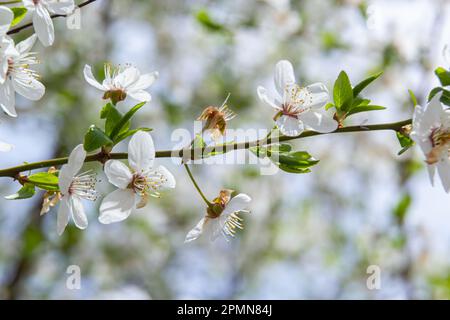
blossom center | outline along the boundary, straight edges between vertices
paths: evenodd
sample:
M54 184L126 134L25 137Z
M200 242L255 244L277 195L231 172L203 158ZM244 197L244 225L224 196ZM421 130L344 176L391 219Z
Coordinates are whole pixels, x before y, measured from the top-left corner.
M303 113L303 112L308 110L309 106L312 104L312 95L310 91L306 88L301 87L296 84L292 85L285 86L284 98L284 102L281 106L282 110L280 111L282 115L288 116L290 117L297 118L299 114Z
M34 55L34 53L26 53L16 58L10 57L7 59L8 67L6 75L9 76L15 76L21 78L28 78L39 79L39 76L36 71L30 69L30 65L38 64L39 62Z
M142 197L149 195L159 197L160 195L158 191L163 185L163 184L167 182L167 178L162 174L158 172L153 172L149 174L135 173L129 186L135 193Z
M450 130L440 127L432 130L429 138L432 145L432 150L428 153L426 161L429 164L433 164L439 161L440 157L441 157L443 152L447 152L446 156L448 157L449 150L450 144Z
M74 195L87 200L95 201L97 198L97 193L95 187L97 181L95 173L86 172L73 178L73 179L68 192L70 195Z

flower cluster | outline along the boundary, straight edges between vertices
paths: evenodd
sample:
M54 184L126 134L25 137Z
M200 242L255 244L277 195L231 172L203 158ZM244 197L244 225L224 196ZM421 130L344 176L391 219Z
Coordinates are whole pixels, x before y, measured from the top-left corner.
M12 11L8 7L0 6L0 105L4 112L10 116L17 117L15 106L15 94L16 92L26 98L33 101L41 99L45 92L45 88L39 80L38 74L30 67L38 63L34 53L30 51L36 40L36 34L15 45L13 39L6 34L14 16Z
M52 18L50 14L65 15L70 15L75 9L74 0L23 0L23 8L32 14L32 22L36 33L24 40L16 44L12 38L8 35L14 18L14 14L12 10L5 6L0 6L0 108L8 115L12 117L17 117L15 105L15 94L17 93L27 99L34 101L41 99L45 93L45 87L39 80L39 74L31 67L39 62L35 53L31 51L37 39L37 37L44 46L51 46L54 42L54 28ZM11 145L0 141L0 152L6 152L12 149Z

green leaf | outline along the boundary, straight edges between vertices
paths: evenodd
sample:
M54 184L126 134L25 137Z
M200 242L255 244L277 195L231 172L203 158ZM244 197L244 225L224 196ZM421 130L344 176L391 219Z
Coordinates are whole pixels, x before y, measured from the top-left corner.
M127 131L122 133L117 137L116 138L114 142L116 143L116 144L130 136L134 135L136 132L140 131L149 132L153 130L153 129L145 127L141 127L141 128L130 130Z
M12 27L20 23L25 17L27 13L27 9L24 7L14 7L9 9L13 10L12 11L14 15L14 17L11 23L11 27Z
M122 119L123 115L122 113L118 111L116 107L110 103L109 103L105 105L101 111L100 116L101 119L106 119L105 124L105 133L109 136L111 136L111 133L117 124ZM129 124L128 123L128 127L127 130L129 128Z
M433 98L434 96L440 92L442 92L441 99L440 97L440 102L448 106L450 106L450 91L445 89L441 87L436 87L430 91L428 98L428 102L430 102Z
M320 161L314 159L308 152L304 151L291 151L291 146L287 144L280 145L276 145L268 147L253 147L249 150L262 159L268 157L276 165L282 170L291 173L306 173L310 172L310 167L318 163Z
M414 141L408 136L397 131L396 134L398 140L402 148L398 153L398 155L400 155L407 151L408 149L414 145Z
M407 212L411 205L412 199L410 195L406 193L403 196L397 204L393 211L394 216L400 224L402 224L406 216Z
M33 184L29 183L25 183L21 189L16 193L9 196L6 196L5 199L10 200L17 200L30 198L34 196L35 192L35 187Z
M334 103L337 110L341 110L345 111L352 105L353 97L353 93L350 81L345 71L341 71L334 85L333 93Z
M441 67L438 67L435 71L436 76L438 77L440 82L442 86L449 86L450 84L450 71L447 70Z
M414 107L418 105L416 96L415 95L413 91L409 89L408 91L412 102L414 106Z
M355 107L350 110L347 114L347 116L362 112L373 111L378 110L382 110L386 109L385 107L376 105L360 105L362 106Z
M44 172L41 172L30 175L28 178L28 181L41 189L52 191L57 191L59 190L58 181L58 177L55 175L51 173Z
M203 26L210 31L217 32L224 32L228 30L222 25L223 24L218 23L211 18L208 12L204 9L197 11L196 18L196 20Z
M334 103L328 102L325 106L325 110L328 110L334 107L335 107Z
M383 72L379 72L367 78L356 85L353 89L353 96L356 97L371 83L379 77L380 77Z
M133 116L146 102L141 102L130 109L116 124L112 130L109 136L113 141L114 141L116 137L125 131L127 131L129 127L129 122L130 120Z
M109 145L113 145L113 141L99 128L94 125L92 125L88 130L84 138L84 148L87 152L91 152L103 146Z

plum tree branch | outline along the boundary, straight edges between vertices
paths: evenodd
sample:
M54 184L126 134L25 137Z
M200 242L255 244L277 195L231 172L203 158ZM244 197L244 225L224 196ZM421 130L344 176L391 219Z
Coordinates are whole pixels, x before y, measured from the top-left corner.
M7 34L10 35L15 34L23 30L33 26L33 23L31 22L15 28L14 28L8 31ZM76 7L81 8L90 4L96 1L97 0L89 0L81 3ZM52 19L60 17L65 17L68 15L60 14L55 14L51 15L51 17Z
M202 148L193 148L170 150L166 150L156 151L156 158L178 158L199 159L204 158L204 155L219 149L225 153L235 150L248 149L252 147L270 144L274 142L282 142L322 135L340 133L361 132L386 130L401 131L403 127L411 124L412 120L408 119L403 121L381 124L366 125L350 126L341 128L329 133L321 133L313 131L306 131L297 136L280 136L272 138L265 138L257 140ZM6 177L15 178L22 172L66 164L69 158L62 157L17 166L0 170L0 177ZM96 162L94 161L104 162L109 159L127 159L128 153L112 153L106 154L101 151L87 156L85 162Z

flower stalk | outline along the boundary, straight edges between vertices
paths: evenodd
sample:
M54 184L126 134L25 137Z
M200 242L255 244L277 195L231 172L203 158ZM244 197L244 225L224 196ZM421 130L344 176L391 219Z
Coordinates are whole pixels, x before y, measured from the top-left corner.
M207 206L212 210L213 210L214 204L209 201L201 190L191 172L187 164L184 164L184 166L194 186L200 195Z

